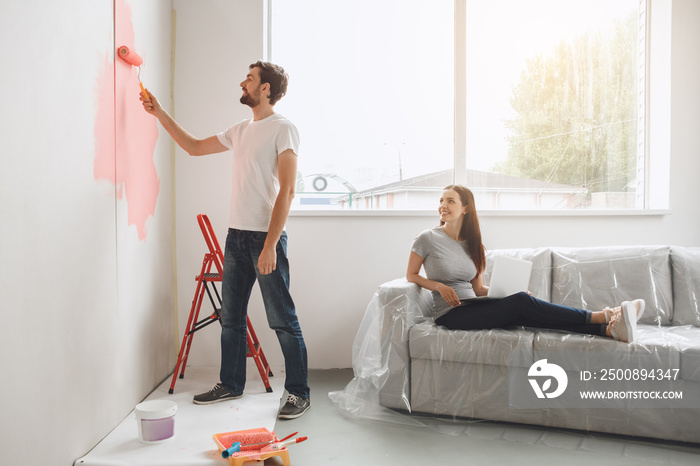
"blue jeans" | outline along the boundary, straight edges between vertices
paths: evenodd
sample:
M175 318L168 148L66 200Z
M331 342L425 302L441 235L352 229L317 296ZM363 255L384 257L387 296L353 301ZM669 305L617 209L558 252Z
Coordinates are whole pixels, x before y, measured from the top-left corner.
M591 324L591 311L551 303L535 298L524 291L501 299L469 300L440 317L435 322L450 329L474 330L521 326L545 329L564 330L570 332L604 336L606 324Z
M220 378L223 385L230 391L236 394L243 394L246 378L247 333L247 307L253 285L258 280L263 299L269 327L276 332L285 360L286 381L285 388L289 393L304 398L309 398L307 352L292 298L289 291L289 265L287 257L287 235L283 232L276 246L277 262L276 268L270 275L261 275L257 267L258 259L264 245L267 233L229 229L226 239L222 282L221 339L221 363Z

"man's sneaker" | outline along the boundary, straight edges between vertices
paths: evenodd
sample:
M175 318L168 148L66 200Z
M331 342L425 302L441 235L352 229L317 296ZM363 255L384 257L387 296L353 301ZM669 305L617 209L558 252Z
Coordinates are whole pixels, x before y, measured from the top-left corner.
M204 405L205 404L210 404L223 401L237 399L242 397L242 394L235 394L231 392L220 383L217 383L214 387L207 392L194 396L193 401L196 404Z
M310 407L310 399L298 397L289 393L287 400L285 404L281 409L278 417L281 419L294 419L299 417L307 411Z

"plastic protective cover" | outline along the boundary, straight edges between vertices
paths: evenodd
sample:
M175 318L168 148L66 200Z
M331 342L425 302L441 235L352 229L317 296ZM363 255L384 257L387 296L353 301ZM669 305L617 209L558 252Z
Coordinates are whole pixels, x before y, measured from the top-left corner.
M539 298L596 311L632 298L644 298L648 306L638 325L638 339L630 345L609 338L539 329L517 328L470 331L452 331L435 325L431 316L431 293L401 278L381 285L369 304L352 347L354 378L343 390L329 393L331 400L341 408L361 418L432 427L453 434L461 434L475 422L491 420L700 443L700 327L700 248L657 247L503 250L488 253L486 284L495 254L507 254L534 261L530 290Z

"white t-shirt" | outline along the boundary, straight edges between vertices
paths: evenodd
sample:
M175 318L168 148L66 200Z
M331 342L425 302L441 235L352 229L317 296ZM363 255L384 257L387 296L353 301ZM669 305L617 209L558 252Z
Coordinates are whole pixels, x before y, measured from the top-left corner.
M234 229L267 232L269 228L273 209L279 190L278 167L278 155L291 148L298 155L299 135L295 126L283 116L276 113L257 122L250 119L242 121L216 136L222 144L232 150L233 160L232 187L229 226Z
M466 241L457 241L447 235L441 227L437 227L421 232L414 240L411 250L424 259L423 266L428 279L445 284L453 288L460 300L473 299L476 295L470 281L476 277L477 270L474 263L465 249ZM439 292L433 291L433 317L436 319L445 314L452 308L442 297Z

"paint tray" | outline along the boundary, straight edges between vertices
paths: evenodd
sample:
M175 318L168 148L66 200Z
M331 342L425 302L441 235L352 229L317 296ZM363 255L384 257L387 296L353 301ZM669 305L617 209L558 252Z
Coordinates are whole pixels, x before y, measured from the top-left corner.
M230 465L237 466L241 466L244 462L253 461L263 462L266 459L275 456L279 456L285 466L289 466L290 463L288 450L286 447L279 450L271 450L269 445L265 445L260 449L246 449L234 453L228 458ZM272 432L265 428L255 428L253 429L214 434L213 439L217 445L220 452L222 452L230 447L234 442L241 441L245 441L248 434L266 433L271 434L271 438L276 441L278 440L277 436Z

